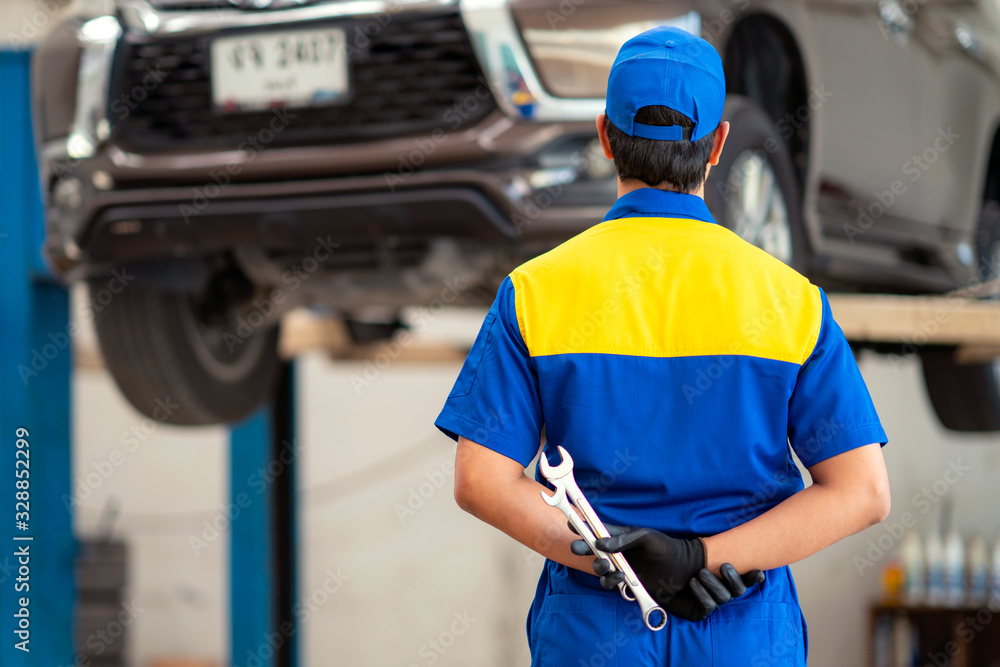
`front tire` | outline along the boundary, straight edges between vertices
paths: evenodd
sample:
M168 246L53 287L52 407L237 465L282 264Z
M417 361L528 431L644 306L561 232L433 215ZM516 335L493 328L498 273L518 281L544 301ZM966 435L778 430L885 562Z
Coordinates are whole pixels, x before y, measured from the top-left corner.
M807 271L808 253L802 222L799 188L789 148L777 133L774 123L756 103L745 97L729 96L722 117L730 123L730 131L718 164L712 167L705 188L705 199L716 221L801 273Z
M246 417L270 396L280 363L277 348L278 330L276 326L251 327L246 316L240 320L220 312L208 310L203 296L146 289L139 285L129 285L113 297L107 305L95 311L95 327L106 366L128 401L141 413L159 422L181 425L204 425L236 422ZM97 294L107 281L91 281L91 294Z

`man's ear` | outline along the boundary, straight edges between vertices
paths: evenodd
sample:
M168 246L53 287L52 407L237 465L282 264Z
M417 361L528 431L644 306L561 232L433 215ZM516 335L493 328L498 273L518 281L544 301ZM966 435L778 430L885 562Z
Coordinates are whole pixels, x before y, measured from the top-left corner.
M715 134L713 146L709 160L709 165L717 165L723 149L724 144L728 136L730 128L730 122L724 121L719 124Z
M605 155L609 159L613 159L613 158L607 134L607 119L605 114L603 112L597 116L596 123L599 139Z

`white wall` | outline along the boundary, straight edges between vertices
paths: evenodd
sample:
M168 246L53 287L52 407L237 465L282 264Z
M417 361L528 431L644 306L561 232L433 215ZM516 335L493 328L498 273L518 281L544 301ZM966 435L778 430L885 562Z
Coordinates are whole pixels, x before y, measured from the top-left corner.
M431 425L458 371L457 365L392 366L359 396L352 387L350 376L364 372L361 363L335 364L313 355L302 364L304 442L307 449L305 460L306 553L303 592L321 586L327 569L340 567L349 578L342 590L309 621L305 665L430 664L433 655L439 665L481 665L484 655L493 656L489 664L525 664L523 621L542 559L527 559L506 537L458 510L452 495L454 445ZM456 616L468 614L466 623L454 627L462 632L445 652ZM442 642L441 651L429 643L434 639Z
M220 656L226 651L225 616L229 611L222 594L227 575L227 542L225 537L196 556L187 536L201 532L202 521L213 518L213 509L227 498L227 481L222 475L228 464L226 433L222 428L187 430L160 425L144 419L126 403L104 371L80 370L73 378L74 452L73 498L78 501L73 520L79 536L103 535L101 515L113 502L122 511L113 534L124 537L129 547L129 590L126 599L135 603L135 621L129 627L134 665L147 665L149 656L185 654ZM132 447L131 430L145 427L149 434L140 431L139 447Z
M19 48L29 45L51 26L60 10L70 0L0 0L0 49Z

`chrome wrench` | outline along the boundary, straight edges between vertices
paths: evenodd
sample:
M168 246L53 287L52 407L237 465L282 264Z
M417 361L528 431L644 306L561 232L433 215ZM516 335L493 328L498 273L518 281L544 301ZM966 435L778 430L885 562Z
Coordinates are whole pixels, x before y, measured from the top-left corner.
M590 527L570 502L563 486L557 486L555 493L550 496L540 490L540 495L547 504L561 510L567 518L572 527L588 545L594 554L599 557L610 561L610 555L600 550L596 545L597 538ZM624 581L618 584L619 590L624 598L630 601L634 601L635 597L630 597L630 593ZM618 569L613 566L613 570Z
M611 563L613 572L618 569L614 564L611 555L599 549L596 545L596 537L590 526L568 499L566 488L561 481L553 484L556 488L556 492L550 496L541 491L540 493L547 504L559 508L564 514L573 528L588 545L593 553ZM617 586L624 600L632 601L637 600L624 580ZM546 464L546 470L552 468Z
M654 601L622 554L601 552L596 547L596 538L604 538L612 536L578 486L573 475L573 459L563 447L558 446L562 462L555 466L550 465L544 453L539 459L539 468L542 474L556 488L556 494L550 497L543 493L543 497L548 504L559 507L598 557L606 558L626 576L620 588L625 599L633 599L639 603L646 626L654 631L662 629L666 623L666 611ZM659 612L659 622L652 622L651 617L654 612ZM573 509L574 505L583 516L583 521L579 521L580 517ZM576 523L587 526L588 530L583 532ZM625 586L632 595L632 598L625 595ZM587 539L587 533L592 533L593 542Z

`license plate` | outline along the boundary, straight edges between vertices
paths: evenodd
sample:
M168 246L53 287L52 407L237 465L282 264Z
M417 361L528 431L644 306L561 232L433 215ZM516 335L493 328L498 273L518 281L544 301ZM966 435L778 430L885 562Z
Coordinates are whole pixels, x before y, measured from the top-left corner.
M289 107L332 104L346 95L349 87L345 30L331 28L254 34L214 39L211 45L211 82L213 102L217 111L224 112L255 110L284 106Z

